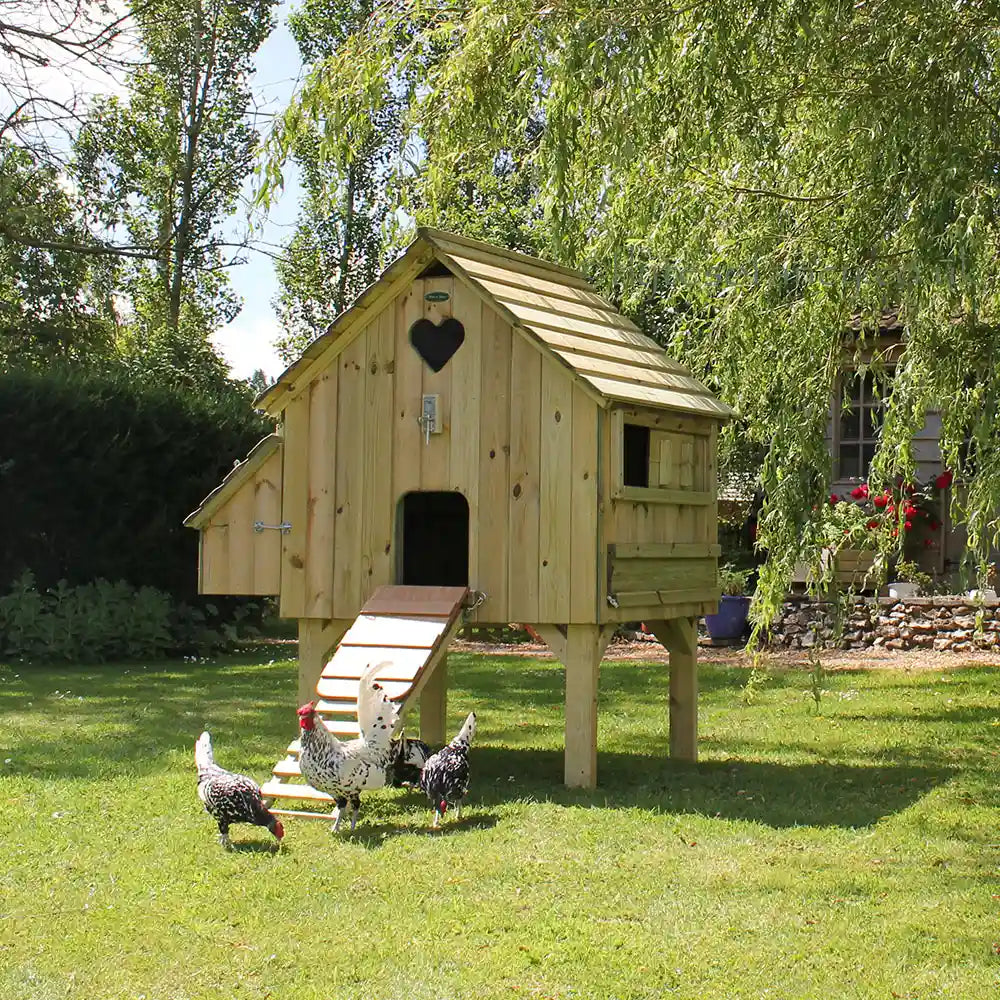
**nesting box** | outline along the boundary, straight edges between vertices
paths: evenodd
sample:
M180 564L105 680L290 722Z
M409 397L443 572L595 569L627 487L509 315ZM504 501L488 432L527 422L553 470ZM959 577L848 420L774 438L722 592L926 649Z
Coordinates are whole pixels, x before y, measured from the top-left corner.
M263 441L186 522L201 533L199 576L201 593L277 595L282 616L306 622L349 622L380 585L459 586L478 592L472 622L559 626L556 645L580 625L599 637L620 621L692 620L717 608L717 429L732 411L593 289L579 272L443 232L420 228L413 243L256 402L277 421L277 433Z

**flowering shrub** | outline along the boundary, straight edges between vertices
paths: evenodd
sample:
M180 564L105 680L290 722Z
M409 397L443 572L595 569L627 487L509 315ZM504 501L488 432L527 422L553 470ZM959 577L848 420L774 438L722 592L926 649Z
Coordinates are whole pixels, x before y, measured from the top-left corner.
M914 543L925 548L937 548L936 533L940 530L942 518L941 494L953 481L952 472L945 471L924 484L898 482L893 488L873 492L868 483L862 483L843 496L831 493L830 502L835 520L844 537L842 544L863 548L890 548L894 544L888 539L899 539L901 531L903 543Z

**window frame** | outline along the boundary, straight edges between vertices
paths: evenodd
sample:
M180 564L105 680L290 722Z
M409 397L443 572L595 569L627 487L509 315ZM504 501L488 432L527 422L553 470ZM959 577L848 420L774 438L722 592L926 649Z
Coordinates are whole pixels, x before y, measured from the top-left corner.
M871 378L873 389L875 374L870 366L865 371L863 377L856 367L844 368L838 377L831 408L831 429L832 455L836 481L862 482L868 480L870 474L871 458L865 461L865 449L870 446L872 457L878 447L885 410L891 393L891 385L896 365L886 365L878 370L882 387L889 389L876 404L865 398L865 383ZM842 453L844 445L858 448L857 474L845 474ZM856 436L845 437L843 431L844 417L854 409L857 398L858 431ZM882 413L876 434L872 436L865 436L866 411ZM860 392L851 395L852 406L845 409L843 404L848 379L858 385Z

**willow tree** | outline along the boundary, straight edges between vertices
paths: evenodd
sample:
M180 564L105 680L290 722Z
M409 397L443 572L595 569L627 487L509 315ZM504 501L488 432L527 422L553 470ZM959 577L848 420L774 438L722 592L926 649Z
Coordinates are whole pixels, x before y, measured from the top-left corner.
M269 177L299 128L309 122L332 147L373 119L392 77L410 79L407 127L427 144L422 176L429 207L457 174L488 170L500 150L522 147L530 123L542 126L531 156L537 206L545 215L549 256L582 268L629 310L658 306L658 328L668 345L737 408L742 419L730 431L729 446L761 447L765 500L759 538L771 556L762 576L761 613L773 610L794 563L819 548L831 461L824 439L837 372L873 344L865 329L890 305L903 317L906 342L873 471L873 485L913 473L910 439L930 408L942 411L944 459L965 486L961 509L974 549L984 556L1000 539L1000 443L994 416L1000 403L997 197L1000 192L1000 39L991 5L964 3L928 5L889 0L656 3L583 0L463 0L407 3L382 3L365 25L315 68L284 121ZM845 337L851 318L860 315L862 333Z

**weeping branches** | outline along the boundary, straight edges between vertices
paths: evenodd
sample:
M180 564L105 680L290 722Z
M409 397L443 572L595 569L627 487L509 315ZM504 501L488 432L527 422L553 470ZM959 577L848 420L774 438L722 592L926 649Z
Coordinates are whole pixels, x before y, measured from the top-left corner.
M964 483L960 510L981 553L997 540L1000 467L989 433L1000 383L993 333L1000 310L997 158L1000 154L998 38L988 15L973 5L916 9L894 0L846 4L784 0L751 7L728 0L670 4L545 0L456 0L448 3L386 3L311 76L283 124L286 138L305 122L319 123L332 145L370 116L388 76L405 83L405 129L421 141L420 182L426 192L445 191L456 170L486 170L491 158L519 145L529 120L540 129L525 168L535 205L546 220L550 256L585 268L741 412L746 435L767 450L761 473L765 501L760 540L772 557L765 588L774 598L797 559L820 538L831 470L826 434L832 395L841 366L862 360L870 340L847 332L853 316L872 326L887 308L901 317L904 344L874 474L886 482L913 472L909 441L929 410L941 413L943 454ZM284 140L279 133L271 168L279 170Z

